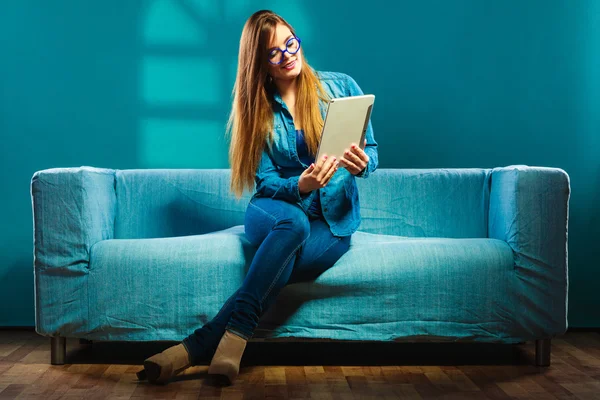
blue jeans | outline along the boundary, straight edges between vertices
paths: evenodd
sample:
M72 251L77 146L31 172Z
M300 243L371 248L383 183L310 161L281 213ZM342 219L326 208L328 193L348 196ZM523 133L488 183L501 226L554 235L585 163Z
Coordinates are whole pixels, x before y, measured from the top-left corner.
M348 250L351 236L341 237L332 236L328 225L316 208L310 207L308 215L297 205L281 200L269 198L253 198L248 205L245 216L245 234L248 239L257 249L247 274L240 288L231 295L214 318L182 341L192 359L192 365L197 365L210 360L214 354L223 334L228 330L246 339L251 338L260 318L273 303L282 288L287 284L315 279L322 273L333 266L338 259Z

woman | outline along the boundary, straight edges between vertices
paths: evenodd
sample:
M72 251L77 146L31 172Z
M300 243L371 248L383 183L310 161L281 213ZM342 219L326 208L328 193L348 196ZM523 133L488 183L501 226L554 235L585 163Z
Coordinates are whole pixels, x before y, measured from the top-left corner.
M286 284L314 279L331 267L348 250L351 236L361 223L355 176L366 178L378 165L377 147L369 121L364 151L354 143L338 161L333 157L314 160L322 128L326 99L364 94L354 80L346 74L314 71L308 64L301 49L301 43L290 24L269 10L255 12L247 21L241 36L233 105L228 125L231 136L230 159L232 173L231 188L239 199L247 186L251 190L256 183L256 190L247 207L245 218L245 235L257 250L243 284L226 302L214 319L184 339L181 343L145 360L144 366L149 382L166 383L171 377L189 367L210 359L209 374L225 376L231 384L238 374L240 362L247 342L252 336L261 316L275 300L279 292Z

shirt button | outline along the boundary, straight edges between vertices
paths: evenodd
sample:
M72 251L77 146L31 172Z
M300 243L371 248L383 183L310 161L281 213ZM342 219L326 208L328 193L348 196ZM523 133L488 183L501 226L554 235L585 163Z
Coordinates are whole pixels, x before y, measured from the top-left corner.
M324 212L328 212L326 211L328 210L326 206L323 210Z
M326 194L326 192L323 191L322 194L324 197Z

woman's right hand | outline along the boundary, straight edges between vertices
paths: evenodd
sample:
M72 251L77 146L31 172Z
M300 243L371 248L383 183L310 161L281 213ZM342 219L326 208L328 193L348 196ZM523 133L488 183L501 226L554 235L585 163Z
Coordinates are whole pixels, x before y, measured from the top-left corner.
M313 190L321 188L327 185L327 184L333 175L337 170L339 162L335 157L328 157L325 155L315 164L311 164L301 175L298 182L299 190L301 194L309 193Z

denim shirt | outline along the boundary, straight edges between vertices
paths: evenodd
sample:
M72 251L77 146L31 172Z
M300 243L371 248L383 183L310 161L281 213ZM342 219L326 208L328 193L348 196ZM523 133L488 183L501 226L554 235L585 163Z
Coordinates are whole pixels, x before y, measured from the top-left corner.
M358 228L361 222L359 197L355 177L366 178L378 167L378 145L374 138L371 121L369 121L365 137L367 142L364 152L369 156L369 161L364 171L354 176L341 165L325 187L301 195L298 186L299 177L309 165L300 160L297 152L296 131L292 117L279 93L275 92L272 100L274 115L274 139L272 149L265 145L255 176L256 191L252 197L267 197L284 200L298 205L308 215L308 211L317 191L319 191L323 217L328 224L333 235L341 237L353 234ZM354 79L344 73L315 71L328 95L332 98L360 95L364 94ZM325 118L326 106L325 102L320 102L321 115Z
M296 130L296 134L297 152L300 159L302 163L308 165L316 161L314 157L309 154L308 148L304 138L304 134L303 130ZM309 217L318 218L322 218L321 204L320 199L320 191L316 189L313 200L308 210Z

